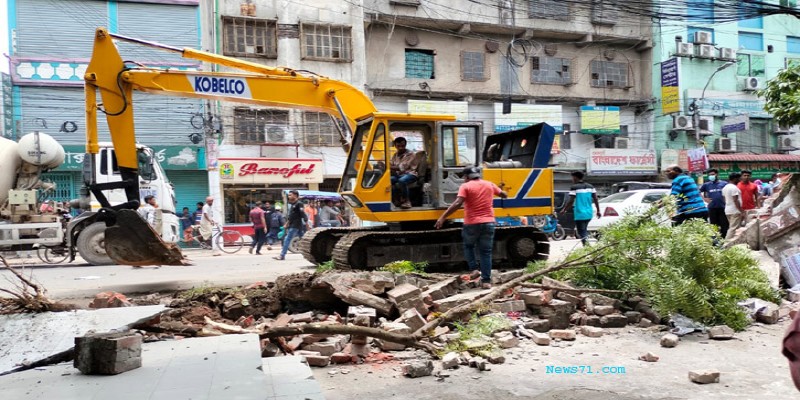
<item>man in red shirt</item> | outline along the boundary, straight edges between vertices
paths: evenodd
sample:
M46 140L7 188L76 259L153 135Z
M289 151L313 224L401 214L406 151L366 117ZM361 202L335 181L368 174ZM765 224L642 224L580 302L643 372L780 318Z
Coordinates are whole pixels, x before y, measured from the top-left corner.
M464 206L464 223L462 229L462 236L464 244L465 257L473 279L481 276L482 288L491 288L491 273L493 240L495 229L495 219L493 207L493 197L497 195L504 199L508 195L492 182L485 181L480 179L480 170L475 167L466 167L463 171L463 178L465 182L460 186L457 198L439 218L434 225L437 230L444 225L446 218L462 206ZM476 260L476 247L479 254L480 264L480 271Z
M267 230L265 219L265 212L262 208L262 202L258 201L249 213L250 220L253 224L254 238L249 249L250 254L252 254L255 247L256 255L260 255L261 248L266 240ZM267 247L271 250L271 245Z
M742 174L741 179L737 186L741 192L741 204L744 211L755 209L758 205L758 187L755 183L751 182L751 171L747 170L744 170L740 173Z

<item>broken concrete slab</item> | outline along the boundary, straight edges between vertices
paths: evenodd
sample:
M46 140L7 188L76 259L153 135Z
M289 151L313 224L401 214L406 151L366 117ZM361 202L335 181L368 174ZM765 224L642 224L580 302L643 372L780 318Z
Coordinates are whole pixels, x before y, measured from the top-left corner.
M403 375L413 378L421 377L426 376L430 376L433 371L433 364L431 360L413 360L402 365L402 371Z
M688 376L692 382L700 384L719 383L720 372L716 370L698 370L694 371L689 371Z
M406 283L397 286L393 289L387 292L387 296L390 302L391 302L399 307L399 304L405 302L409 300L419 299L421 295L422 291L417 287Z
M471 291L448 297L444 299L434 301L434 305L439 312L445 312L456 307L470 302L491 292L491 288L486 290L476 291Z
M762 249L761 251L755 251L751 253L758 261L758 266L766 275L770 285L774 289L779 289L780 285L779 283L781 272L781 267L779 263L774 260L772 256Z
M58 362L71 354L75 337L86 335L89 331L100 332L125 331L134 326L152 319L162 313L166 309L162 304L152 306L111 308L93 310L81 310L65 312L52 312L36 314L17 314L0 316L0 374L26 369L30 366L45 364L50 360Z
M385 299L375 296L363 291L349 287L338 285L333 285L334 295L338 297L346 303L355 306L361 305L373 308L380 314L388 317L392 312L393 307L392 303Z
M290 395L300 398L322 398L322 390L314 380L309 367L301 362L301 357L275 357L264 359L260 358L259 340L256 334L184 339L180 341L163 341L143 344L142 367L122 374L102 377L90 377L77 373L70 362L17 373L0 377L4 398L19 400L63 399L145 399L168 398L216 399L255 398L270 400L285 399Z

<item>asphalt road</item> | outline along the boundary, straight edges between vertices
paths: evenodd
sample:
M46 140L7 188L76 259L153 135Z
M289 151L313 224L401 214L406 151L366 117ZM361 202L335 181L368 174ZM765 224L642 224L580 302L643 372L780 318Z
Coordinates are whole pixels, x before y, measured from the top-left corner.
M171 266L135 268L128 266L93 266L77 261L69 264L45 265L35 258L28 260L10 258L9 262L44 286L52 299L73 301L80 305L84 300L93 298L97 293L105 291L115 291L128 295L132 294L181 290L204 285L211 286L228 286L245 285L260 281L274 281L278 276L295 272L312 271L315 267L298 254L288 253L284 262L272 259L279 254L279 247L269 251L262 249L262 256L248 254L246 247L236 254L213 257L209 251L201 250L190 250L185 253L193 265L187 266ZM559 259L576 246L581 246L576 239L558 242L551 242L551 260ZM0 271L0 288L13 288L11 272Z

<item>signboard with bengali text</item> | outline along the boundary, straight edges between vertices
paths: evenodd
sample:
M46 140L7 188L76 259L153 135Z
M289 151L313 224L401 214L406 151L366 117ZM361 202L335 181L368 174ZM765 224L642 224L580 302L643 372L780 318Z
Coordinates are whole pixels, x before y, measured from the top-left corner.
M652 175L657 174L657 167L655 150L635 149L591 149L590 156L587 161L587 170L590 175Z

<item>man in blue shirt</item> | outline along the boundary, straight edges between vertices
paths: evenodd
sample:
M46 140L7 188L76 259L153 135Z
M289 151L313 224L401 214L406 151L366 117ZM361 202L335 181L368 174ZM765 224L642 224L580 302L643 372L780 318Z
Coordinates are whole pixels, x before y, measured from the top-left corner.
M672 188L671 195L677 198L678 213L672 218L675 225L680 225L687 220L696 218L707 221L708 215L708 210L703 200L700 195L700 191L692 178L684 174L682 169L678 165L674 165L667 168L665 172L668 178L672 180Z
M588 225L593 216L592 202L596 207L597 211L596 215L598 219L601 218L600 207L595 188L590 184L583 182L584 174L578 170L571 173L573 184L570 189L569 198L568 202L561 211L562 215L574 205L574 217L577 234L585 247L588 243Z
M705 182L700 188L701 195L708 201L707 205L709 216L709 222L719 228L721 237L726 237L729 224L725 214L725 202L722 190L728 182L720 180L717 169L712 169L708 171L708 182Z

